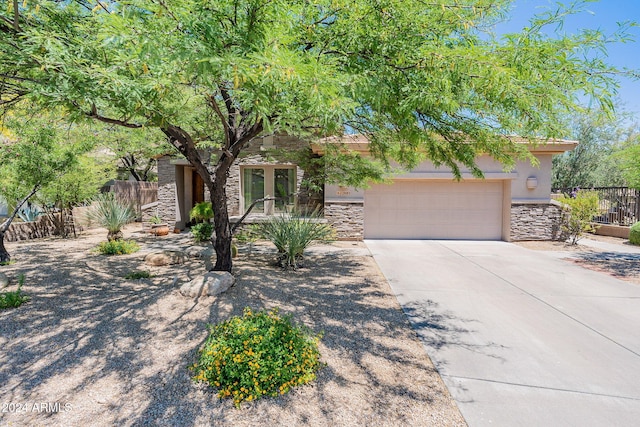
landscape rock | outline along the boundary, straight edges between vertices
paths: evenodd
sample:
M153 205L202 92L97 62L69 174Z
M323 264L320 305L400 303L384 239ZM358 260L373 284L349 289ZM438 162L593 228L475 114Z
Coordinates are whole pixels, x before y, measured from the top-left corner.
M197 277L181 286L180 292L183 296L195 298L202 296L216 296L228 290L235 282L235 277L228 272L213 271Z
M8 286L9 281L7 275L1 272L0 273L0 289L2 289Z
M161 250L163 251L154 252L150 253L145 256L144 261L147 264L155 266L164 266L168 265L181 264L185 263L187 257L184 252L176 250Z
M212 247L192 246L186 250L186 253L189 257L199 259L204 259L214 257L215 253Z

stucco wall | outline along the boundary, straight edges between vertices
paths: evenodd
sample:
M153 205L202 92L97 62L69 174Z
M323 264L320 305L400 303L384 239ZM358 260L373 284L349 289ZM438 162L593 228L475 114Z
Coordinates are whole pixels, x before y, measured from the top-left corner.
M518 161L513 171L505 171L503 165L488 156L482 156L477 159L477 164L485 175L485 179L502 179L511 180L511 197L514 202L546 203L550 200L551 188L551 154L538 153L534 155L538 160L539 164L534 166L528 161ZM396 174L392 178L400 180L454 180L453 174L450 168L444 167L437 168L431 161L425 161L409 172ZM326 185L325 190L326 198L332 200L363 200L365 191L352 188L347 188L334 185ZM463 176L462 182L478 179L471 176L468 168L462 167L461 172ZM537 185L535 189L527 189L527 181L528 177L536 177Z

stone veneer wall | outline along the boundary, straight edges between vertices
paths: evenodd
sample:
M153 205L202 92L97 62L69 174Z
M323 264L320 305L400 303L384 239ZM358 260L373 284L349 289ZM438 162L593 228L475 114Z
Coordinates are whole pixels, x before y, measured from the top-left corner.
M364 206L363 202L326 202L324 208L324 216L328 221L336 230L338 239L345 240L363 240L364 236Z
M553 203L541 204L520 204L514 203L511 207L511 226L510 241L535 240L563 240L564 237L561 229L562 217L562 208Z
M158 198L157 213L162 219L162 221L168 223L170 227L174 227L176 220L176 214L177 204L176 199L177 195L176 190L176 166L171 163L171 157L165 156L158 160L157 164L158 172Z

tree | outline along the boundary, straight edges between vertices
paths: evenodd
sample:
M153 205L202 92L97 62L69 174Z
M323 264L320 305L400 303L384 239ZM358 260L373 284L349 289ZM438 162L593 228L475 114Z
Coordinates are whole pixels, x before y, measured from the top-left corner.
M625 180L621 171L619 158L616 154L624 140L628 138L629 130L625 122L627 116L623 114L613 116L601 110L588 110L571 116L572 129L570 137L578 141L578 146L573 150L553 158L552 181L552 188L571 188L578 187L582 188L615 186L624 185Z
M563 217L562 230L566 233L571 245L576 245L586 232L596 232L597 226L592 223L594 217L600 214L599 205L599 197L597 192L593 191L579 190L572 197L564 196L559 199L559 202L563 204Z
M77 161L68 167L63 174L48 182L35 194L34 201L43 208L49 219L54 225L55 229L54 233L61 236L66 237L69 232L66 221L73 208L91 200L99 191L102 186L115 176L115 166L112 159L101 159L92 152L85 154L77 154Z
M616 153L616 157L619 161L622 173L628 185L633 188L640 189L640 133L636 126L633 132L629 134L627 140L622 144L622 148Z
M158 129L152 128L128 129L119 126L96 123L91 126L99 145L111 151L119 160L118 169L127 174L121 178L127 180L130 176L137 181L156 181L157 177L154 172L154 167L156 163L155 157L167 153L168 149L165 143L165 137Z
M497 38L486 30L506 16L510 0L435 0L427 3L417 0L260 0L176 1L130 0L113 3L88 0L69 2L37 0L0 12L0 85L5 109L27 98L45 107L64 106L73 120L88 118L131 129L156 128L189 161L209 189L214 215L216 263L213 269L232 271L231 236L225 191L228 169L251 140L265 132L285 132L306 137L328 136L350 130L368 135L372 153L388 167L391 159L409 168L429 157L435 164L449 166L459 177L461 164L468 166L477 177L482 173L473 161L478 153L487 153L508 167L528 152L509 136L516 134L532 140L566 135L563 117L577 106L580 95L592 96L606 108L611 108L610 95L616 88L610 74L618 71L602 62L607 43L626 38L625 26L611 38L597 31L584 31L574 35L544 35L546 27L559 25L567 14L579 12L581 4L549 11L537 17L519 33ZM349 170L349 165L331 163L335 170ZM369 178L363 173L356 181L363 183Z
M42 188L59 177L71 166L76 162L76 157L74 147L59 144L56 140L56 131L51 127L28 127L17 129L14 141L5 137L0 146L0 195L8 201L15 202L15 206L7 219L0 224L0 262L10 261L10 255L4 245L4 236L22 206Z

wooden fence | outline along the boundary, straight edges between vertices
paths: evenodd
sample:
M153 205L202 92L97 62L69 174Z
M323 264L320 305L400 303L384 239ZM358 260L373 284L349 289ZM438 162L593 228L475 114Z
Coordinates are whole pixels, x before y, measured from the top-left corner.
M148 204L158 201L158 187L157 182L118 181L116 181L112 184L102 188L102 192L114 192L117 198L132 204L135 208L139 218L142 218L142 212L141 207Z

